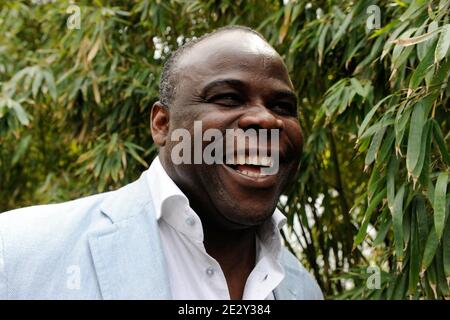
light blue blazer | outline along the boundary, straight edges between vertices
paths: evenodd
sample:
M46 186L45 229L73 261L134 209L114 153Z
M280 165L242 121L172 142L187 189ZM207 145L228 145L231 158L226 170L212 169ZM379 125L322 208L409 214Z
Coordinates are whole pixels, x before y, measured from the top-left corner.
M150 197L149 187L143 174L138 180L116 191L92 196L64 203L29 207L0 214L0 299L172 299L165 260L160 242L158 227ZM282 264L285 270L285 278L274 291L275 299L323 299L321 290L308 272L303 268L295 257L284 248L282 256Z

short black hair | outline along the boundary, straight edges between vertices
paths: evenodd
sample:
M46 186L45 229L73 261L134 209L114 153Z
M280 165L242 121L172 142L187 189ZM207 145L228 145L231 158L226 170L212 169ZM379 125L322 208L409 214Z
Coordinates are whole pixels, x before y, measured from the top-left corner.
M198 38L193 39L185 43L175 50L165 62L163 68L160 80L159 87L159 100L164 106L169 107L173 100L175 94L175 90L177 83L177 78L174 73L174 67L179 59L187 50L191 48L196 44L212 36L222 32L229 31L235 31L235 30L247 32L252 33L258 36L266 42L268 41L257 31L251 28L244 26L237 25L228 26L222 27L212 32L205 34Z

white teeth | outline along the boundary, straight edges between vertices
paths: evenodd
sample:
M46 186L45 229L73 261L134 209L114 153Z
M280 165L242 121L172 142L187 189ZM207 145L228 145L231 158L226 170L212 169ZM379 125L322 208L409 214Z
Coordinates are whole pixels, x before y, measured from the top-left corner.
M248 164L255 165L259 165L259 161L258 156L254 155L253 156L249 156L247 162L248 160Z
M249 165L268 166L272 166L273 164L273 160L271 157L265 156L261 156L253 155L247 156L239 154L233 158L231 162L228 162L228 164L232 164L236 165L237 164L242 165L246 164Z
M245 164L246 162L246 160L245 155L237 155L239 156L235 157L235 163L240 164Z
M244 175L248 175L247 176L256 178L265 176L264 174L250 171L244 170L236 170L240 173Z

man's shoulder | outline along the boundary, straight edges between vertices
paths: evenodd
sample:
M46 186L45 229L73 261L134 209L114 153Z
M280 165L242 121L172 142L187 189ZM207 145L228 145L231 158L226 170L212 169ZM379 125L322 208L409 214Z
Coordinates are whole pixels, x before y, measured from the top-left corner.
M0 298L20 299L27 298L98 299L101 295L96 269L101 268L100 272L105 272L103 269L105 261L115 261L117 252L121 253L123 259L112 270L118 270L125 265L129 265L125 258L129 256L122 247L114 247L116 241L138 241L143 240L129 229L137 221L144 222L148 220L146 214L150 208L148 199L144 199L147 190L142 182L134 182L114 191L56 204L34 206L18 209L0 214ZM72 290L72 284L68 285L69 280L79 276L81 271L80 286L81 290ZM103 250L105 245L110 245L107 250ZM109 278L104 276L102 282ZM133 248L132 242L129 247Z
M284 285L288 288L289 291L295 291L298 299L315 300L319 300L323 299L323 295L321 290L313 276L310 274L300 262L297 257L292 254L287 248L283 248L281 255L281 262L285 271L285 277L283 280Z
M40 205L31 206L12 210L0 214L0 229L5 230L12 228L16 230L22 230L25 228L37 228L44 224L49 232L52 224L63 227L70 223L72 219L76 220L84 217L98 210L101 203L108 193L98 194L60 203Z
M140 179L114 191L89 196L66 202L55 204L40 205L22 208L6 212L0 214L0 239L12 245L27 248L35 247L37 243L45 243L47 248L50 243L57 246L69 241L75 241L95 231L111 225L113 217L117 221L123 220L137 213L149 200L145 195L147 191L144 187L144 180Z
M40 205L22 208L6 212L0 214L0 240L3 244L3 249L14 255L42 252L60 247L69 240L75 241L85 233L100 227L108 222L106 218L102 216L100 209L101 204L107 195L107 193L103 193L66 202L55 204Z

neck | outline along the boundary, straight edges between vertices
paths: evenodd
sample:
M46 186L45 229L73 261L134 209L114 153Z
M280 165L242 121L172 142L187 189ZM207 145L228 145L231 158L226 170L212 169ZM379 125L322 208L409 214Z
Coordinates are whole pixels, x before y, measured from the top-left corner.
M220 230L204 224L204 243L206 251L220 263L223 262L223 267L230 268L237 265L241 265L244 263L249 263L254 264L256 233L255 228L235 230Z
M204 237L204 243L205 249L210 256L217 260L226 276L227 273L232 274L238 269L248 269L252 270L255 264L256 247L256 231L259 226L249 226L237 225L225 220L219 213L213 214L210 207L205 213L205 205L194 201L195 197L191 196L188 191L185 192L190 200L190 205L198 215L202 222Z
M204 225L204 242L205 248L209 255L213 257L219 264L225 276L229 290L231 299L242 299L243 293L247 279L255 265L256 255L256 233L255 228L235 230L228 230L218 229L208 225Z

